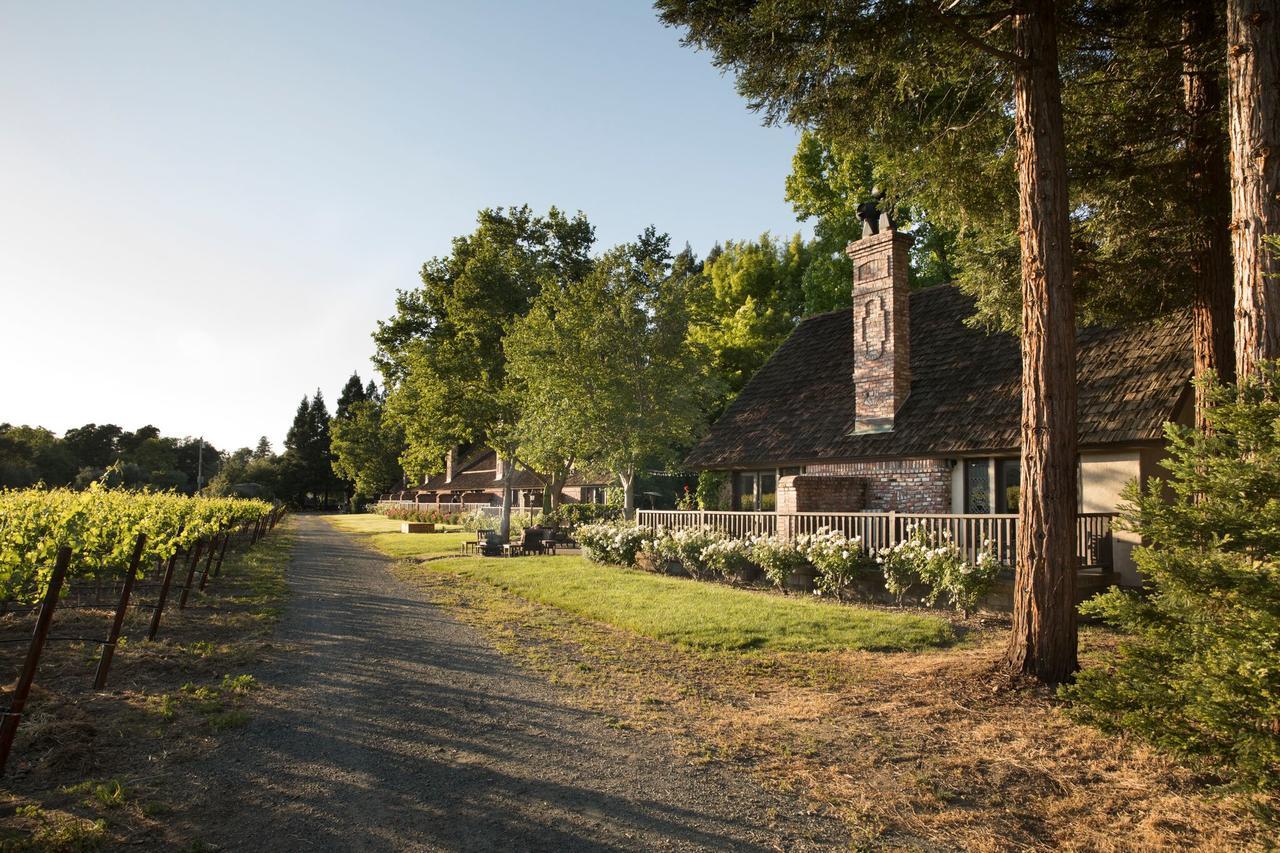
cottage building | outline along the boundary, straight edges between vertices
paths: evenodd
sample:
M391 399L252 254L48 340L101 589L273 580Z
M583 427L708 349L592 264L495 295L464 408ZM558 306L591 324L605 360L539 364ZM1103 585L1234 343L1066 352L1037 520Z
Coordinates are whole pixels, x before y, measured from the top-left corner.
M734 509L783 513L873 511L982 514L1016 513L1019 482L1020 346L1016 336L987 333L964 325L973 310L972 300L950 284L912 291L906 283L910 235L886 227L850 244L848 252L854 262L853 307L806 318L752 379L686 460L692 468L730 472ZM1181 316L1129 328L1081 330L1078 334L1079 506L1082 513L1115 512L1125 483L1158 474L1165 421L1191 421L1191 320ZM1132 534L1116 531L1111 548L1121 584L1138 582L1129 554L1135 543Z
M477 504L500 506L503 492L502 480L506 473L505 466L509 464L490 448L482 447L467 453L452 452L447 456L445 471L424 478L422 485L411 492L399 495L401 499L413 500L426 506L446 508L451 504ZM573 472L561 492L561 500L566 503L605 503L605 490L609 483L605 478ZM529 471L518 469L511 475L514 508L541 508L544 489L542 482Z

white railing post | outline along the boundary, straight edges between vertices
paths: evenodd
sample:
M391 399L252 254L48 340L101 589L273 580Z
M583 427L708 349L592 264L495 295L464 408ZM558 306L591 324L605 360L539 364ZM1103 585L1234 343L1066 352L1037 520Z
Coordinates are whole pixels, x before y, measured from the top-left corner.
M886 537L887 539L887 547L891 548L897 544L897 512L891 509L887 514L887 522L888 528Z

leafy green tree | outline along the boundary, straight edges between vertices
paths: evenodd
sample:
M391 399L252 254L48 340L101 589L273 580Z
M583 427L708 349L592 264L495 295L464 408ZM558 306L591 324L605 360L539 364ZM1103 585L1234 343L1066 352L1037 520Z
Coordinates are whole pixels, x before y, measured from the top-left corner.
M331 424L331 445L333 453L333 470L340 477L354 483L355 494L374 499L386 489L402 480L403 474L399 464L399 457L403 447L403 434L394 424L384 423L382 406L375 401L360 400L350 404L343 417L335 418Z
M253 457L258 459L274 457L274 452L270 441L267 436L261 436L252 452Z
M48 486L60 486L72 484L78 471L77 461L61 439L51 431L41 427L15 426L4 422L0 427L0 486L15 488L30 486L42 481Z
M119 426L112 424L99 425L91 423L69 430L63 435L63 442L81 467L90 467L105 468L115 461L117 452L116 442L125 433Z
M700 276L690 254L685 264L691 289L689 343L707 354L709 367L722 388L721 398L712 405L713 414L718 414L793 330L796 321L804 312L803 278L809 254L798 235L783 243L766 234L754 241L729 242L713 251L702 266Z
M1084 670L1066 694L1076 702L1075 713L1109 730L1128 730L1177 753L1234 767L1244 784L1280 783L1280 533L1280 363L1269 363L1238 387L1219 385L1211 375L1201 380L1210 401L1202 428L1167 425L1170 480L1152 479L1144 490L1130 485L1123 520L1147 542L1134 555L1147 587L1142 594L1114 589L1088 602L1082 610L1123 630L1117 651L1099 667Z
M547 431L539 440L589 455L593 463L616 474L623 493L623 508L629 515L635 508L635 480L642 467L674 459L674 449L687 443L702 423L704 388L696 354L688 341L689 326L688 305L700 278L694 267L674 264L669 238L649 228L633 243L623 244L602 255L585 278L561 280L559 287L545 287L530 313L514 330L506 345L521 396L534 411L555 405L564 416L541 421L532 418L520 424L524 430Z
M847 152L841 145L825 142L812 131L805 131L798 146L786 184L786 196L801 220L814 219L815 238L808 248L810 259L804 271L802 284L806 314L846 307L851 304L852 266L844 247L861 236L862 223L858 215L858 205L873 200L877 183L874 164L867 151ZM922 209L901 202L894 211L894 220L900 228L911 231L915 239L911 249L910 284L914 287L925 287L952 281L958 273L952 259L955 248L955 232L936 228Z
M547 281L574 281L590 268L594 231L583 214L570 217L553 208L542 217L525 207L480 211L476 231L453 241L451 255L424 263L421 288L398 294L396 314L375 331L376 362L388 386L385 419L403 429L405 441L402 465L413 477L442 470L446 454L457 446L485 444L504 458L502 536L510 532L511 478L519 461L521 396L508 381L503 341L512 323L529 309Z

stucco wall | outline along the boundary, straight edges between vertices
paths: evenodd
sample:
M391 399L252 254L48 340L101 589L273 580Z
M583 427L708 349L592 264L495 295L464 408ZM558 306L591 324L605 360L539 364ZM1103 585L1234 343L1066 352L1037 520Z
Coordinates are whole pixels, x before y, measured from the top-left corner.
M1080 511L1086 513L1117 511L1123 489L1132 480L1143 481L1143 451L1135 450L1101 453L1082 453L1080 467ZM1132 532L1113 528L1113 562L1121 584L1135 586L1141 583L1132 558L1132 550L1140 544L1140 537Z

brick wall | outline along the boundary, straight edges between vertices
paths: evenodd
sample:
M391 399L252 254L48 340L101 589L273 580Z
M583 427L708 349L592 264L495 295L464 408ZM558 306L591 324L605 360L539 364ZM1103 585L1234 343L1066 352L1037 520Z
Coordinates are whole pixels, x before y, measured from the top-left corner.
M855 478L865 482L865 504L858 508L870 511L893 511L913 513L946 513L951 511L951 469L946 460L932 459L911 459L807 465L805 477L826 477L839 480Z
M855 512L865 509L867 481L861 477L851 476L806 474L781 477L777 486L777 511L781 513L804 512Z

